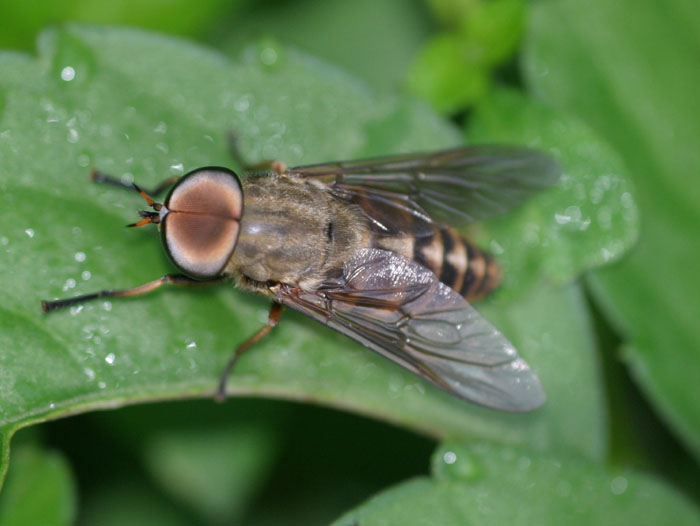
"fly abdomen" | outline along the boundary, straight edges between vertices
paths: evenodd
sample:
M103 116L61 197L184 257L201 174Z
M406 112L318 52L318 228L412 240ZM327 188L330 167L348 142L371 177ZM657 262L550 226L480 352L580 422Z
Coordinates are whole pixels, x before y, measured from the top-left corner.
M434 224L432 230L416 237L400 236L402 237L376 236L373 240L373 246L393 251L416 261L434 272L441 281L470 301L486 296L501 283L501 268L488 252L480 249L469 240L460 235L454 228Z
M470 301L476 300L484 297L494 290L500 285L502 278L502 273L500 265L496 262L491 254L479 248L466 238L460 237L460 242L463 243L467 252L467 270L462 281L459 285L460 288L455 288L460 294Z

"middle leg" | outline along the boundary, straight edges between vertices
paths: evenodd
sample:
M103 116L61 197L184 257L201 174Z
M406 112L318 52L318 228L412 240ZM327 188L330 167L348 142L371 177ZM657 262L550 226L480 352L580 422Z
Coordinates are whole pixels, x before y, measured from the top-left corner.
M228 378L232 371L239 356L263 339L279 322L283 309L281 304L274 302L271 306L268 316L267 324L259 330L248 339L242 343L235 349L224 370L220 379L219 385L215 395L215 400L222 403L226 397L226 389Z

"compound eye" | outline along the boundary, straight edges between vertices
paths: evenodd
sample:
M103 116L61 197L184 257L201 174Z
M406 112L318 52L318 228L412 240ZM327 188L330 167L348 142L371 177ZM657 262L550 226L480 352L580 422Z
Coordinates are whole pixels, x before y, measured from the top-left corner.
M240 230L240 221L243 209L243 196L240 181L233 171L219 167L205 167L190 172L177 182L168 195L164 203L166 211L162 220L161 233L165 248L174 264L182 271L192 277L205 279L219 276L228 262L235 248Z

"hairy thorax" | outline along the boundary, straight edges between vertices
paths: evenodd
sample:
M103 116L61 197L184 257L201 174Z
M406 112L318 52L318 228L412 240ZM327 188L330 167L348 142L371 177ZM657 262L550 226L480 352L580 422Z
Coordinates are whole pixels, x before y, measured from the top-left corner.
M315 289L322 280L335 269L342 268L343 262L357 249L369 244L369 234L364 217L357 207L338 200L332 196L325 185L313 181L274 175L267 175L253 178L243 182L244 208L239 239L233 255L225 271L235 276L239 285L260 292L260 284L284 283L310 291Z

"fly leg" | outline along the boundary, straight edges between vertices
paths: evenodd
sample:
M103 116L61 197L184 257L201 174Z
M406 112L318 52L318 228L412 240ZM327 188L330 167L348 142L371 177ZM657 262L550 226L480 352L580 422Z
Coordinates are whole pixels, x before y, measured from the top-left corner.
M235 365L238 358L246 351L263 339L278 324L284 307L279 303L274 302L271 306L268 317L267 324L259 330L248 339L239 345L234 351L226 366L222 375L221 374L219 385L214 397L216 401L223 402L226 398L226 388L228 379Z
M45 313L62 308L81 304L94 299L117 297L132 297L146 294L164 285L169 284L180 286L196 286L216 284L229 279L228 277L219 277L209 280L203 281L195 280L184 275L168 274L161 278L133 288L118 290L103 290L95 293L69 298L50 301L42 300L41 305L42 309Z
M134 189L133 183L127 183L115 177L106 174L93 168L91 171L91 178L93 181L132 190ZM150 195L157 196L172 186L181 176L173 176L164 180L152 190L143 190Z
M238 140L236 134L233 132L229 132L228 137L228 141L229 149L233 158L243 167L245 171L253 173L258 172L267 172L272 171L283 176L287 171L287 166L284 162L277 160L266 160L256 163L248 163L238 146Z

